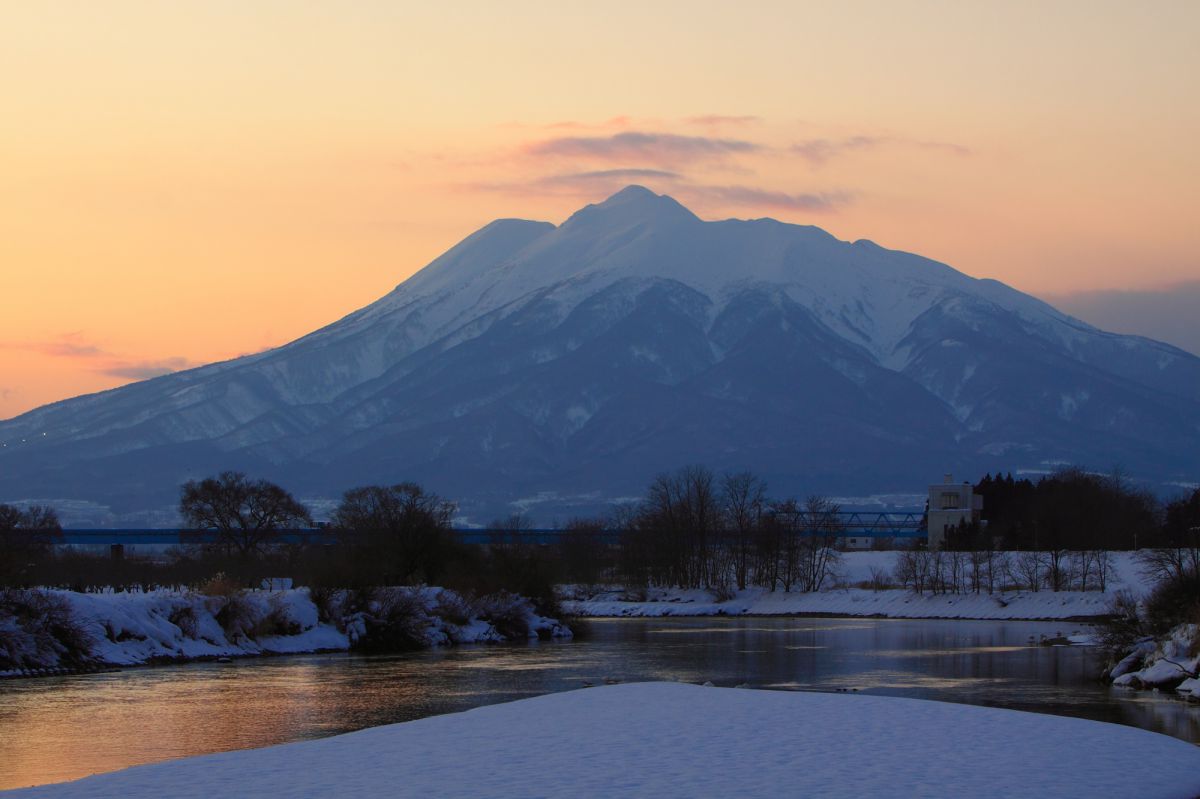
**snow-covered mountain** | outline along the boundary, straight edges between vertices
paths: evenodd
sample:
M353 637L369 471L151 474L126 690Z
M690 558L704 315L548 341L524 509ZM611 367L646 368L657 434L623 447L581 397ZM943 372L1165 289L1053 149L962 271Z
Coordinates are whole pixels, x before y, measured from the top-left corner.
M355 484L416 480L461 502L476 518L505 511L511 501L536 496L591 504L640 492L655 473L693 462L765 475L774 493L917 491L947 470L974 477L988 470L1038 468L1061 461L1122 470L1156 480L1196 480L1200 470L1200 359L1164 343L1103 332L996 281L973 279L943 264L862 241L846 243L817 228L763 220L704 222L673 199L631 186L598 205L588 205L561 224L501 219L476 232L381 299L342 320L280 348L42 407L0 425L0 499L78 497L126 510L171 504L182 481L232 467L276 480L302 495L334 497Z

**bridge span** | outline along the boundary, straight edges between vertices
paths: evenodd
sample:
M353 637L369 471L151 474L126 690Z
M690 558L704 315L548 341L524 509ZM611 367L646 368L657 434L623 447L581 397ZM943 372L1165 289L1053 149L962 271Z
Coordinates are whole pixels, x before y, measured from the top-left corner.
M844 511L832 514L823 513L813 517L802 509L790 512L775 511L774 515L786 523L788 528L801 535L833 535L838 537L917 538L926 535L923 513L918 511L888 512L864 511ZM216 530L192 530L176 528L73 528L64 530L55 542L56 546L107 552L115 545L120 545L131 554L142 552L164 552L172 548L211 544L217 541ZM455 532L464 543L483 545L504 541L546 545L565 540L580 533L559 528L538 528L518 530L487 528L456 528ZM289 544L314 545L334 542L338 531L328 527L281 530L278 542ZM617 528L589 532L610 543L618 543L621 533Z

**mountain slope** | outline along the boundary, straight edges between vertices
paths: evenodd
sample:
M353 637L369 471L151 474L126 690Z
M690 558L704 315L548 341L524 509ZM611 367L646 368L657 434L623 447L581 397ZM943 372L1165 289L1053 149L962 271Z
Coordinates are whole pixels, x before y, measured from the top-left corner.
M179 482L223 468L240 468L278 480L304 495L333 497L354 484L415 479L460 499L474 515L501 512L511 500L534 495L584 495L587 503L638 492L656 471L698 461L720 469L752 469L771 480L774 492L914 490L949 468L970 475L998 468L1041 468L1060 460L1113 467L1157 480L1195 479L1200 466L1200 359L1159 342L1102 332L995 281L973 279L944 265L866 242L844 243L818 229L767 220L704 222L670 198L632 187L576 213L561 225L505 219L482 228L378 301L314 333L274 350L46 406L0 424L0 498L84 498L128 510L172 503Z

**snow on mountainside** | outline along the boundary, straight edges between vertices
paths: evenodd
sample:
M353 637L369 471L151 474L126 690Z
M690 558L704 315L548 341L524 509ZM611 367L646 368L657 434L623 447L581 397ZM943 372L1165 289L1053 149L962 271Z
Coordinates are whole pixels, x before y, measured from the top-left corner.
M909 489L950 468L966 475L1065 460L1127 471L1160 480L1195 480L1200 468L1200 359L1165 344L1101 331L997 282L970 278L945 265L863 241L844 243L817 228L764 220L704 222L670 198L633 186L581 210L561 225L502 219L476 232L381 299L344 319L278 349L39 408L0 426L0 498L73 497L133 508L169 503L182 480L223 468L241 468L269 476L310 495L333 496L353 484L417 479L487 514L532 494L577 495L592 503L638 491L656 471L693 461L767 475L775 491Z

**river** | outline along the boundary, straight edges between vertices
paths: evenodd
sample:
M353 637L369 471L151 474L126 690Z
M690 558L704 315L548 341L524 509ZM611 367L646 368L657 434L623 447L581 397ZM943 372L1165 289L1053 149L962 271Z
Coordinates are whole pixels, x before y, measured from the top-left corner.
M1160 695L1109 688L1097 682L1096 652L1085 647L1040 647L1038 640L1087 628L1076 623L786 618L592 619L588 636L578 641L462 647L383 657L330 654L187 664L84 675L0 681L0 789L52 782L164 759L313 738L609 681L674 680L792 690L850 691L943 700L1075 716L1129 724L1200 743L1200 709Z

